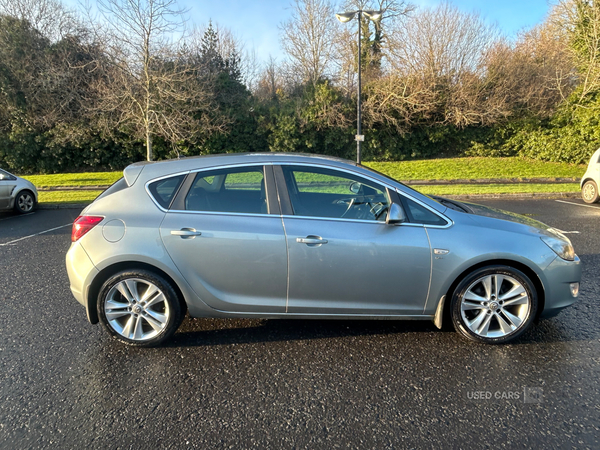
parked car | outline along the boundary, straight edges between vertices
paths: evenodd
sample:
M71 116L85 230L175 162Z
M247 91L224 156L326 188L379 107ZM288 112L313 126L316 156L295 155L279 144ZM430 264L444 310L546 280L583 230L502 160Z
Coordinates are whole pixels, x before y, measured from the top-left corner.
M580 185L582 193L582 199L587 203L596 203L600 198L598 187L600 184L600 149L598 149L592 156L588 165L588 168L581 180Z
M12 209L18 213L23 214L32 212L36 207L38 199L38 194L34 185L29 181L11 174L4 170L0 169L0 210L10 210Z
M85 306L90 323L101 322L111 335L126 343L141 346L158 345L174 334L187 310L191 317L333 319L404 319L433 321L439 327L448 320L463 337L486 343L506 343L523 334L537 318L551 317L574 302L578 294L582 267L569 239L557 230L526 217L486 207L426 196L381 174L343 159L302 155L270 154L217 155L129 165L124 171L124 177L98 197L74 222L71 246L66 257L71 290L78 301Z

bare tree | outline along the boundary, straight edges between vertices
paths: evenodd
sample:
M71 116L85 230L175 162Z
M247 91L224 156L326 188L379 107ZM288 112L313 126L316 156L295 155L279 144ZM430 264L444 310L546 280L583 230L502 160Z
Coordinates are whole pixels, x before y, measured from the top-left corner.
M104 80L98 86L99 110L107 113L109 127L127 126L135 137L145 140L148 160L153 159L153 136L160 136L172 144L185 139L199 129L198 117L211 106L211 94L182 43L182 38L173 42L173 36L183 36L184 26L181 16L184 11L177 7L176 0L98 0L98 7L105 21L107 49L111 64L106 69ZM221 125L206 121L202 124L204 131Z
M281 70L276 60L273 56L269 56L269 58L264 65L260 76L259 77L256 90L254 93L256 97L262 100L273 100L277 98L277 93L284 89L284 82L281 75Z
M81 25L74 11L70 10L63 5L60 0L0 0L0 13L14 17L19 19L28 21L31 25L35 29L51 41L56 41L71 34L76 34L81 31Z
M389 35L390 67L395 74L414 80L420 80L418 92L424 88L430 89L438 99L435 109L438 121L463 126L477 123L482 124L494 119L495 115L490 112L485 103L489 96L488 87L480 81L485 77L486 65L485 56L500 38L500 34L495 26L489 25L476 14L463 13L447 2L433 8L419 10L412 15L410 20L404 22Z
M597 1L583 0L560 0L552 11L551 19L564 33L568 39L568 46L571 53L573 64L577 68L579 85L578 93L580 102L584 100L587 96L600 90L600 5Z
M292 18L280 26L282 48L289 56L292 68L295 72L300 74L303 80L315 84L320 79L328 75L330 71L330 66L333 56L336 26L335 22L335 12L329 0L293 0L292 7Z

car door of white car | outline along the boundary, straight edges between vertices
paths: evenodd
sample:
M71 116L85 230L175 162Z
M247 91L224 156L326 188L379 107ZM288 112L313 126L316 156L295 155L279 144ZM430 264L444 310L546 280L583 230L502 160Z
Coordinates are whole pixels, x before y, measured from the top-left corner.
M287 189L280 189L280 197L284 198L282 205L289 257L289 292L287 309L289 313L349 314L374 315L385 314L422 315L428 293L431 273L431 252L426 230L421 226L399 226L386 224L385 220L391 201L392 192L378 183L338 169L309 166L288 166L275 167L278 188L284 183ZM283 208L286 201L291 205L292 211Z

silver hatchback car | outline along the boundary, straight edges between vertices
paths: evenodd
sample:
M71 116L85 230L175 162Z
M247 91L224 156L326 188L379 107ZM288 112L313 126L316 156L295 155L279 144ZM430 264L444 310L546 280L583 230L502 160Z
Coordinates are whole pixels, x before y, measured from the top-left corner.
M526 217L481 206L425 196L388 177L346 160L303 155L271 153L219 155L129 165L122 178L87 207L73 224L72 244L66 258L71 289L76 299L85 306L90 323L101 322L111 334L125 343L141 346L157 346L175 333L187 310L191 317L334 319L404 319L433 321L439 327L446 321L466 338L485 343L506 343L520 336L537 318L550 317L573 303L578 295L582 267L569 240L557 230Z
M25 214L33 211L37 204L38 198L38 194L34 185L29 181L14 175L4 170L0 169L0 210L13 210L18 213Z

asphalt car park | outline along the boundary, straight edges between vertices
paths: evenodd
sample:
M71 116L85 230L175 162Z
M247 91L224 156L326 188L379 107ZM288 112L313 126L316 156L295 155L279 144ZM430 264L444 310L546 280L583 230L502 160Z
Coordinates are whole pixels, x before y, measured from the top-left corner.
M78 210L42 210L22 216L0 213L0 448L408 448L532 448L598 448L600 437L600 360L599 301L600 241L597 237L600 205L587 205L577 199L558 200L493 200L477 202L533 217L567 233L584 265L579 301L556 317L538 323L514 344L493 347L464 341L456 333L439 331L429 322L187 319L166 346L150 349L128 348L102 332L100 326L87 323L83 310L71 295L63 258L70 244L70 223L78 216Z

